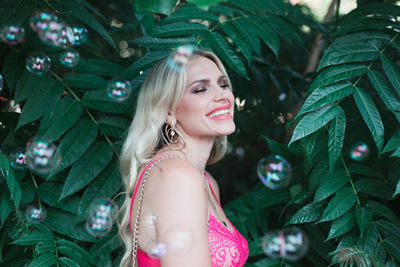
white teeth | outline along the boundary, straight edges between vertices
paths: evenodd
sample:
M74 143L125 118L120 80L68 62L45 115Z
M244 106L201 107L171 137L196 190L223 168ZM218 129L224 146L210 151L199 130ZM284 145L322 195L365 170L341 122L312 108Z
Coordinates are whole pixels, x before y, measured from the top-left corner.
M212 118L223 114L229 114L229 109L221 109L223 110L219 110L215 112L214 112L207 116L208 117Z

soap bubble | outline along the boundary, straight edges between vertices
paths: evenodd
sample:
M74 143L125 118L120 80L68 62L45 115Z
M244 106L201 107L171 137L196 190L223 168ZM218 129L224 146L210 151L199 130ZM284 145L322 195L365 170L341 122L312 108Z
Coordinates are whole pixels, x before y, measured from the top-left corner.
M34 74L39 76L44 74L50 69L51 65L51 61L49 57L45 54L34 53L26 59L26 67L28 71Z
M98 198L91 202L91 203L89 207L89 211L88 212L89 216L94 215L101 217L110 217L113 219L115 219L117 215L118 211L118 207L114 201L108 198Z
M88 33L88 31L85 27L75 26L72 28L74 34L74 38L75 40L74 45L77 46L81 45L86 42Z
M47 215L47 213L45 207L37 204L35 203L33 203L28 206L25 211L25 219L30 222L43 222L45 219Z
M149 229L154 229L158 222L158 216L151 212L144 212L143 215L140 216L141 223L141 227Z
M72 46L75 42L75 38L74 33L71 27L65 23L63 22L57 21L53 20L55 21L50 21L48 25L48 29L43 31L38 31L38 35L41 41L46 44L49 45L57 47L68 48Z
M176 226L169 230L166 236L166 243L167 249L170 253L182 255L186 253L193 247L194 243L194 237L193 233L189 228L185 227L178 227Z
M9 154L9 162L11 167L17 170L23 170L27 168L28 167L26 161L26 153L24 148L18 148L13 151L13 152Z
M291 178L292 172L290 164L283 158L278 155L273 155L275 156L270 156L262 158L259 162L257 166L257 173L264 185L271 189L277 189L287 185Z
M73 68L74 67L78 64L80 57L79 53L76 51L72 49L70 49L65 51L61 54L60 59L61 64L69 68Z
M38 10L33 13L30 19L30 25L33 30L37 32L42 32L49 31L51 23L55 22L59 22L59 19L54 13L42 11Z
M308 239L299 228L294 227L292 228L286 228L282 230L277 230L267 233L262 240L262 248L265 254L270 257L275 258L282 258L291 261L295 261L299 259L305 255L308 250Z
M108 198L97 198L90 204L88 212L88 218L86 222L86 229L88 233L97 238L101 237L107 234L111 231L114 221L117 217L118 208L114 201Z
M107 94L109 98L115 101L121 102L127 99L131 93L132 89L131 83L127 80L123 78L115 78L111 80L110 80L107 85Z
M22 27L14 25L6 25L2 27L0 31L0 39L4 42L10 45L15 45L19 43L23 42L25 34L25 29Z
M158 240L153 240L149 242L147 246L146 251L149 256L153 258L160 258L166 254L167 252L167 248L166 244Z
M168 59L168 66L176 71L180 71L182 66L186 64L187 63L189 59L198 48L194 45L184 45L178 47L176 52L171 56Z
M44 138L35 138L28 142L26 148L26 152L28 167L33 171L40 174L47 174L57 169L61 162L61 157L59 153L56 154L57 146L48 140Z
M2 75L0 73L0 94L3 89L4 83L4 81Z
M350 148L350 157L354 160L359 162L364 160L369 156L370 152L370 150L368 146L365 142L355 142Z

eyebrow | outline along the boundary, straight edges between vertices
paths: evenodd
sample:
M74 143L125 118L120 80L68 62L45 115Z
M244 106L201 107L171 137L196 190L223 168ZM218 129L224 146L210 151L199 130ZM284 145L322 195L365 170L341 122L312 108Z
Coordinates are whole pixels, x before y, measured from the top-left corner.
M189 87L194 84L197 83L209 83L210 81L210 79L199 79L201 80L196 80L191 83L188 87ZM223 79L227 79L227 76L226 75L222 75L218 78L218 82L219 81Z

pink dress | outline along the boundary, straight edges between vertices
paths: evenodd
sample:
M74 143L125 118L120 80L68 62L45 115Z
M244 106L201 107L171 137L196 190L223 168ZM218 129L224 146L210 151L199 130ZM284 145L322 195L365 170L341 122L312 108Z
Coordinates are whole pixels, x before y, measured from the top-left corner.
M246 261L249 253L247 241L231 223L233 230L231 231L215 218L211 210L209 210L209 222L208 237L212 267L242 267ZM140 249L137 249L137 259L139 267L160 267L161 265L159 259L151 257ZM156 159L146 166L142 172L134 192L130 209L130 213L132 213L133 201L144 173L149 166L158 159ZM210 187L216 199L217 199L208 177L205 173ZM130 222L131 216L129 219L129 224Z

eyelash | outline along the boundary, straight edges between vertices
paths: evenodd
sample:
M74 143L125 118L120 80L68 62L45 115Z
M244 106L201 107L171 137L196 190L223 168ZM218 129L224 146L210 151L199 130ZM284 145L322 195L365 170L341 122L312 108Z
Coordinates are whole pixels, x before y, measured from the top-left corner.
M205 91L210 88L207 87L209 86L205 86L205 87L196 88L194 91L194 93L200 93ZM229 88L229 84L227 83L223 83L225 84L220 84L219 86L225 89L228 88Z

